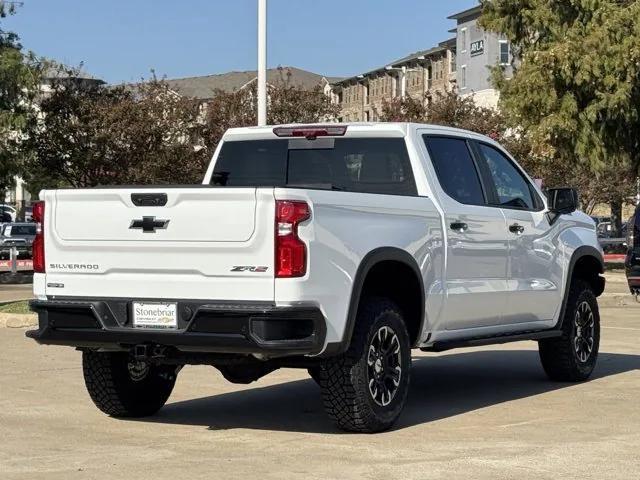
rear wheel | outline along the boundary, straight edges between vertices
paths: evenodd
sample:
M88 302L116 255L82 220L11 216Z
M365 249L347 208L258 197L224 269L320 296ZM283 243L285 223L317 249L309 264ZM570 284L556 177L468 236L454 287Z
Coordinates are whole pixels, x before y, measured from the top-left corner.
M400 311L395 304L385 299L373 298L364 301L360 308L350 347L347 352L337 357L327 360L319 371L319 383L322 391L324 406L327 413L338 426L344 430L371 433L385 430L391 427L399 416L405 404L408 391L411 359L409 337Z
M572 283L570 289L562 325L562 337L539 340L539 352L543 368L551 379L561 381L582 381L588 379L595 367L599 349L600 333L600 320L597 300L589 284L582 279L575 279Z
M106 414L117 417L142 417L155 414L166 402L172 392L176 379L176 367L154 365L132 359L127 352L98 352L84 351L83 356L83 370L86 388L91 398L97 407Z

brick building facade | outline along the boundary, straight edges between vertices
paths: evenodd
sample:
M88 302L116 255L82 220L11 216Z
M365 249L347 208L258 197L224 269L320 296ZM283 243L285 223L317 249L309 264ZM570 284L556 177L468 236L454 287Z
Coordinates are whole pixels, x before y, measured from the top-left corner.
M340 80L332 84L332 100L341 106L339 121L349 122L360 121L377 121L382 109L383 102L407 96L427 102L437 93L452 90L456 80L455 39L450 39L431 49L417 52L365 73Z
M493 88L490 78L491 68L499 64L505 71L507 78L511 73L511 65L513 60L509 43L504 36L483 30L478 23L482 7L479 5L447 17L457 23L451 31L456 36L433 48L415 53L368 72L340 80L332 83L332 99L342 107L338 120L346 122L361 121L377 121L384 100L388 101L407 95L415 99L422 99L427 104L438 91L445 92L455 88L460 96L472 96L478 105L497 108L498 100L498 92Z

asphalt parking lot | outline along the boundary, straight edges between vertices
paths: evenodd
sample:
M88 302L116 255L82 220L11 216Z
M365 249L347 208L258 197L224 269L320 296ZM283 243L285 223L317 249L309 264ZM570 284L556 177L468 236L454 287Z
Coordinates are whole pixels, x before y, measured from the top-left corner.
M168 404L156 417L146 420L117 420L104 416L94 407L84 389L79 353L62 347L42 347L24 338L24 329L0 328L0 478L5 479L207 478L316 479L464 478L483 479L640 479L640 304L634 304L621 283L610 282L601 310L603 330L599 363L592 380L579 385L548 382L540 366L535 343L527 342L434 354L415 353L409 404L394 430L376 435L343 434L334 428L323 414L318 388L303 371L280 370L249 386L228 384L213 367L185 367Z
M0 303L11 301L19 300L28 299L32 298L33 294L32 295L33 287L31 284L11 284L9 285L0 285Z

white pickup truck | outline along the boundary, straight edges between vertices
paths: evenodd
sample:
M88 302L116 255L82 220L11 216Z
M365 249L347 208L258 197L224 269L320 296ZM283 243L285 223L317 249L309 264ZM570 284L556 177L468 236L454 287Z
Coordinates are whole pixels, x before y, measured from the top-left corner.
M522 340L537 340L543 368L552 380L577 381L588 379L597 359L600 332L597 297L604 290L603 258L592 219L576 210L577 196L572 188L541 191L503 148L489 138L466 131L422 124L353 124L295 125L231 129L224 136L200 186L113 187L43 191L33 213L39 228L34 244L34 310L39 314L39 328L26 334L40 343L72 346L82 350L86 387L99 409L115 417L152 415L166 403L180 368L187 364L213 364L229 381L248 383L280 367L305 368L319 385L327 413L342 429L372 433L389 428L399 417L409 390L411 348L433 351Z

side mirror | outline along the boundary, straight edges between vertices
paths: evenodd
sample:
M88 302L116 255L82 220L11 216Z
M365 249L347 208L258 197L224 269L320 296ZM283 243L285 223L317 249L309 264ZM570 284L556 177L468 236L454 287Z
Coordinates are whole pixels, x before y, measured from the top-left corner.
M554 223L560 215L572 213L578 209L578 193L576 189L563 187L564 188L551 188L546 191L549 209L549 219L550 223Z

